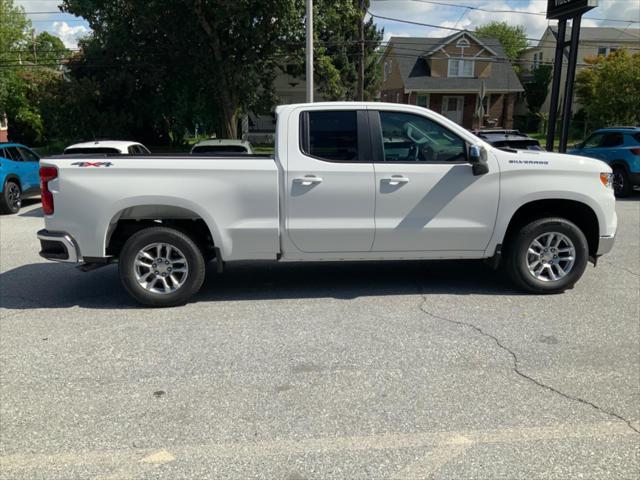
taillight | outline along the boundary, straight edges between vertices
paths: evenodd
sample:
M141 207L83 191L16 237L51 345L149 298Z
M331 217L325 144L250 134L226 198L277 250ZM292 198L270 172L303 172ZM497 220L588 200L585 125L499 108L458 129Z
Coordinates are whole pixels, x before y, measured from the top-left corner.
M640 148L631 148L630 151L635 155L636 155L640 156Z
M52 193L48 190L48 182L57 178L58 174L57 168L53 167L41 167L39 172L40 174L40 180L42 207L43 211L45 215L52 215L54 212L54 206L53 197Z

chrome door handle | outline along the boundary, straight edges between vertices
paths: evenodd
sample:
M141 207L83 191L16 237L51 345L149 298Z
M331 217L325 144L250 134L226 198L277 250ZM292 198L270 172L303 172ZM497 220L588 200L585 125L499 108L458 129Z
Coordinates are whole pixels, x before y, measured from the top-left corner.
M401 175L394 175L390 177L382 179L382 182L387 183L392 186L396 186L401 184L405 184L409 183L409 178L406 177Z
M303 186L308 186L316 184L322 183L323 179L320 177L313 175L308 175L304 177L293 178L293 182L299 184Z

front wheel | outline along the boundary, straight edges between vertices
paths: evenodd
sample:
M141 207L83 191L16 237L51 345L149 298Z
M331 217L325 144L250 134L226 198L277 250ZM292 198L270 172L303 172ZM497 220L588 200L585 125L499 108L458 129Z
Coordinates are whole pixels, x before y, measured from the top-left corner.
M629 176L624 168L618 167L613 167L613 183L614 193L616 197L623 198L628 196L632 193L633 189Z
M507 246L506 265L507 272L516 285L527 292L545 294L561 293L570 288L580 279L584 272L588 261L588 245L585 235L574 223L562 218L545 218L531 222L520 229L512 238Z
M166 307L182 305L198 292L203 283L205 275L205 262L201 251L191 238L182 232L174 229L163 227L151 227L140 231L129 238L122 249L119 262L119 270L122 283L130 295L141 304L154 307Z

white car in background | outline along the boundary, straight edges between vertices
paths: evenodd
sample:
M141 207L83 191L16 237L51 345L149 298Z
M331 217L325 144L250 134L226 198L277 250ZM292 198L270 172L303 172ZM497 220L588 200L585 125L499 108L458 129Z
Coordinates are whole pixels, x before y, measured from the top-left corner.
M101 140L75 144L65 148L64 155L77 154L112 154L135 155L150 155L151 153L145 146L137 142L125 141Z
M199 142L195 144L191 151L191 154L217 154L240 153L253 154L253 150L252 146L248 141L232 139L211 139Z

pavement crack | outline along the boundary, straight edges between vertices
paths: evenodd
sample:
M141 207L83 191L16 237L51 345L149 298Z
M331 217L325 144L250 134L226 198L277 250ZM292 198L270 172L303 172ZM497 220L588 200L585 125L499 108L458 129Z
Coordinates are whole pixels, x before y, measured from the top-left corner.
M480 327L471 323L452 319L441 316L427 310L425 306L427 299L421 284L418 284L419 292L421 298L419 309L425 314L435 319L441 320L459 326L470 328L478 333L482 336L492 340L499 348L511 356L513 363L512 370L519 376L541 388L545 389L563 397L571 401L578 402L591 407L602 413L626 423L628 427L636 433L640 434L640 430L633 425L631 421L616 413L605 409L590 401L579 397L568 394L554 387L532 377L523 372L520 368L518 357L515 352L501 342L499 338L485 331Z

